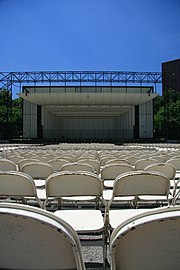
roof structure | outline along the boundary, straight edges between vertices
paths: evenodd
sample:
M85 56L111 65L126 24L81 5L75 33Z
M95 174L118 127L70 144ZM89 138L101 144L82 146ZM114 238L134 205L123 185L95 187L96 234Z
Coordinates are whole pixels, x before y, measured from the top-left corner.
M103 115L116 116L128 112L134 106L142 104L147 102L155 98L158 94L153 92L153 87L124 87L120 86L112 87L89 87L85 86L79 87L58 87L36 86L38 87L24 86L22 92L22 93L17 94L25 100L33 104L42 105L48 112L57 116L83 116L87 115L90 116L99 116Z
M128 85L140 85L138 86L147 85L154 85L162 83L162 72L141 72L119 71L33 71L31 72L0 72L0 89L5 88L13 89L14 86L21 87L25 85L46 85L50 86L55 85L60 85L65 86L72 85L76 85L80 86L85 85L89 85L93 86L104 85L108 86L121 85L127 86Z

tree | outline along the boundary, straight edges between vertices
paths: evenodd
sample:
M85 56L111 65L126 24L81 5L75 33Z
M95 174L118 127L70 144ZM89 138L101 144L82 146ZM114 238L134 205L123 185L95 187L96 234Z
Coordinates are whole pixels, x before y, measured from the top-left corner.
M165 137L168 139L179 139L180 137L180 92L170 89L171 90L165 91L164 96L164 111L165 129Z
M21 99L19 98L13 100L12 98L11 91L10 91L6 89L2 89L1 91L0 89L0 139L7 140L11 139L11 138L19 136L22 130L22 106Z
M13 137L19 138L22 134L22 100L21 98L17 98L13 100L12 101L12 119L13 133Z
M157 96L154 100L154 121L155 137L158 138L162 138L164 134L164 98L161 96Z
M165 137L165 139L179 139L180 137L180 92L171 89L164 92L163 96L159 96L154 99L154 125L156 137L157 138Z
M10 129L10 121L11 109L10 111L11 105L11 95L10 91L6 90L7 89L2 89L0 93L0 138L3 139L9 139Z

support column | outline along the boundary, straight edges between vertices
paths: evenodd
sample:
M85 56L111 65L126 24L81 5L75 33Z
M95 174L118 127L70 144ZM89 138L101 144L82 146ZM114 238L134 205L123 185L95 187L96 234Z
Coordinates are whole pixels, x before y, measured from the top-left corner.
M134 139L139 139L139 105L136 105L135 108L135 118L134 133Z
M43 131L42 118L41 105L37 105L37 139L43 139Z

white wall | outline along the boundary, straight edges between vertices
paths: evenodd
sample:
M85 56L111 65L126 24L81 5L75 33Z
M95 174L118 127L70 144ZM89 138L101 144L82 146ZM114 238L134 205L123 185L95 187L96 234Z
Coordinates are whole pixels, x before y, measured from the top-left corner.
M139 137L142 138L153 138L153 100L150 101L141 105L139 105Z
M31 103L25 100L24 99L23 106L23 138L37 138L37 105Z
M134 105L130 111L123 114L117 119L117 127L119 127L120 132L121 130L120 138L133 138L133 127L135 123L135 118L134 114L135 112Z

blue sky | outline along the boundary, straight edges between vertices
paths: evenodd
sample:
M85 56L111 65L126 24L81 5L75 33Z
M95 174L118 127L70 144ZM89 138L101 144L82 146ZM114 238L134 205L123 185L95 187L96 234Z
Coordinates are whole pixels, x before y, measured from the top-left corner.
M94 70L143 71L161 71L161 63L167 61L180 58L180 0L0 0L0 34L1 38L0 45L0 71L35 71Z

